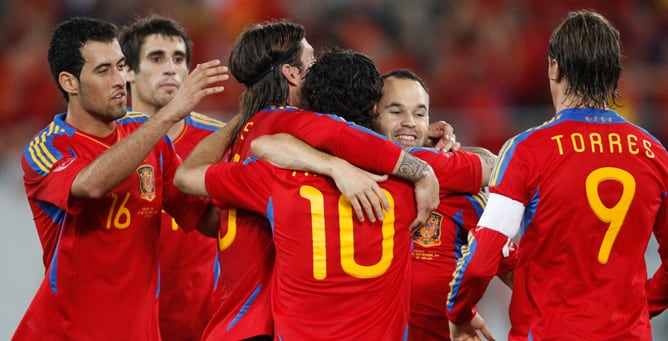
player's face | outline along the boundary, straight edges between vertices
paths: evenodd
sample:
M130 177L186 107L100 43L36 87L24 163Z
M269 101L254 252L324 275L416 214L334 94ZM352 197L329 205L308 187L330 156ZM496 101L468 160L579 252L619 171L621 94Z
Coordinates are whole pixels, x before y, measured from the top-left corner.
M401 79L394 77L389 77L384 80L383 94L378 106L378 115L374 118L373 125L376 131L386 136L391 140L400 144L405 147L425 146L424 145L428 136L429 116L429 96L421 85L416 81L409 79Z
M79 79L79 99L81 107L87 112L101 118L106 121L112 121L126 114L126 99L127 95L125 89L126 82L125 59L118 41L114 40L110 43L88 41L81 49L84 62Z
M304 38L303 38L301 42L302 48L301 61L303 66L302 75L302 84L305 77L308 71L315 61L314 50L310 43Z
M301 42L302 50L301 57L300 57L303 67L299 72L299 76L296 80L297 84L296 83L295 90L298 95L299 94L303 85L306 75L312 65L315 62L314 49L304 37ZM300 95L294 97L290 104L294 106L301 106L301 100Z
M132 87L133 107L150 108L155 111L166 105L175 95L189 71L186 59L186 45L182 38L174 36L168 36L156 34L146 36L140 51L138 69L129 71L128 79Z

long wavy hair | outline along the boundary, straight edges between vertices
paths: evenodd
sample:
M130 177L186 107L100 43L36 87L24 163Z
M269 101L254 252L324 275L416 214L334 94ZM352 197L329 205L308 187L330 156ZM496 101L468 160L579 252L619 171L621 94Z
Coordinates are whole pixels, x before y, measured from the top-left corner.
M240 100L239 113L242 114L242 118L234 129L234 138L238 135L241 128L255 113L269 106L278 106L287 104L289 96L289 84L282 74L281 67L284 63L295 66L302 70L304 66L301 61L302 47L301 42L305 35L305 31L302 25L286 21L274 21L261 24L254 24L245 29L237 39L230 54L228 65L231 73L235 79L246 86Z

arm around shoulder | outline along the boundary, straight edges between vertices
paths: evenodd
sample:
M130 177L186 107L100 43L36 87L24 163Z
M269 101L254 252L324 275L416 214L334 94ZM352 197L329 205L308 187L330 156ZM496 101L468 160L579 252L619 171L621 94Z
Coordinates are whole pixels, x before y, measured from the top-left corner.
M224 127L208 136L199 143L179 167L175 174L174 184L182 191L186 193L200 196L209 197L206 187L205 180L206 171L210 165L220 162L227 149L232 139L232 133L241 116L237 115L231 120Z
M485 148L479 147L462 147L461 150L475 154L480 158L482 167L482 182L483 186L488 184L489 180L497 159L497 155Z

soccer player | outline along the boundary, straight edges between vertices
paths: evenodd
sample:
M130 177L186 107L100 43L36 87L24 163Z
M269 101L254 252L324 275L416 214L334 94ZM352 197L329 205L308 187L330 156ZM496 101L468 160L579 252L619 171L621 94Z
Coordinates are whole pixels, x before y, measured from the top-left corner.
M44 252L45 277L13 336L17 340L75 339L80 340L159 340L158 315L158 245L161 210L165 208L187 231L196 228L207 231L218 226L218 211L209 203L198 198L185 195L173 186L173 175L180 162L165 134L172 125L182 119L204 96L224 91L216 82L227 79L227 69L216 60L201 64L188 76L172 101L151 118L140 114L126 114L126 76L125 61L114 25L94 19L75 17L62 22L54 32L47 55L52 74L68 104L66 113L59 114L25 146L22 162L26 192Z
M447 313L454 340L466 340L476 336L480 321L472 308L482 295L491 277L496 273L503 246L518 233L522 232L510 308L510 340L630 340L648 340L652 339L645 286L647 278L644 256L652 230L659 234L665 233L668 180L668 158L664 146L646 131L628 122L607 106L615 104L621 68L619 32L600 14L590 11L570 12L552 34L548 48L548 75L555 113L553 118L508 140L502 149L490 181L490 199L476 229L472 231L468 245L463 249L452 284ZM663 254L663 264L658 271L666 268L666 258Z
M160 278L159 321L162 340L166 341L175 340L199 340L211 314L211 294L213 290L214 272L214 262L217 256L215 239L207 237L200 233L185 233L170 215L163 211L160 239ZM183 28L173 20L155 15L139 19L122 30L119 40L126 59L127 77L132 98L132 110L152 117L172 99L188 74L192 51L190 39ZM177 153L181 158L185 158L199 141L224 125L219 121L195 112L191 112L167 131Z
M221 221L218 236L218 276L214 290L214 312L203 334L202 340L239 340L253 338L257 340L273 340L273 320L271 312L269 287L274 258L271 229L267 220L261 215L244 210L231 209L221 212ZM286 21L277 21L251 25L240 34L234 45L229 58L230 71L237 80L246 86L240 101L239 115L246 120L260 110L270 106L299 105L298 92L305 74L313 59L313 49L306 39L304 29L301 25ZM224 146L230 144L231 138L244 127L240 122L229 122L225 130L210 136L219 140L213 142L221 151L215 162L223 158ZM250 148L236 148L229 160L238 161L250 156Z
M447 294L461 246L466 243L468 231L475 227L487 201L487 195L482 191L476 194L442 193L439 207L431 214L426 223L413 235L411 306L409 340L450 340L447 318L445 314ZM373 129L407 148L422 147L427 143L429 122L429 92L423 81L412 70L398 69L383 75L383 93L372 121ZM476 185L487 184L496 156L484 148L472 147L462 147L461 149L479 154L483 165L482 179L475 173L469 175L467 179ZM509 278L509 270L512 269L514 257L504 259L504 266L500 267L500 273Z
M225 205L240 205L265 214L272 223L276 248L276 264L271 296L277 336L283 339L402 339L407 331L409 300L410 232L408 228L415 216L412 188L393 179L382 184L391 203L383 221L372 222L355 219L351 205L336 188L332 180L316 174L277 169L262 161L247 160L240 164L195 165L192 158L197 156L201 143L178 171L176 183L187 191L211 196L219 203ZM373 63L363 55L347 51L335 51L324 54L311 68L302 89L303 103L309 109L319 108L338 113L346 113L346 118L369 121L371 111L381 95L382 81ZM280 130L292 126L305 140L318 146L331 145L348 150L350 159L367 167L394 167L398 147L374 133L357 126L353 134L347 132L348 124L336 117L307 115L302 111L296 109L278 114L267 111L254 115L250 122L256 122L245 136L251 140L256 131L272 129L278 125ZM442 186L449 186L466 191L464 179L451 175L439 179ZM471 158L449 163L449 167L473 167L475 160L480 174L479 160ZM191 181L206 174L206 180ZM326 108L317 104L335 104ZM361 144L367 148L355 148ZM341 79L350 80L342 84Z

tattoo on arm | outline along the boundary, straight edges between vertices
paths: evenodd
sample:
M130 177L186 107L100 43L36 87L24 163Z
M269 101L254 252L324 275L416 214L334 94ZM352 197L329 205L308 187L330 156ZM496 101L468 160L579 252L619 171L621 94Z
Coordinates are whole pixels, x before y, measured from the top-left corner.
M494 167L496 160L496 156L485 153L480 153L482 154L478 154L481 158L485 164L486 165L490 165L488 166Z
M410 154L405 153L403 159L402 159L397 172L395 175L402 178L410 181L414 183L425 177L429 172L430 166L425 162Z
M462 147L461 150L464 151L470 152L476 154L481 158L483 162L483 166L487 165L489 167L494 167L495 163L497 159L497 156L488 150L483 148L477 147Z

